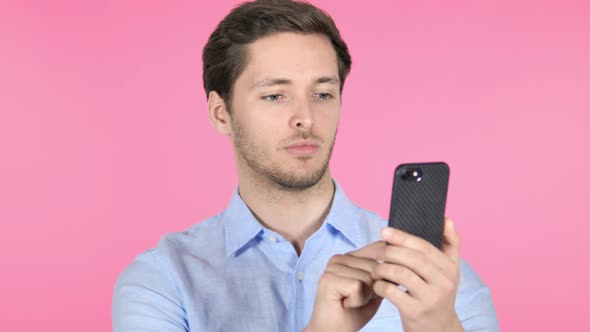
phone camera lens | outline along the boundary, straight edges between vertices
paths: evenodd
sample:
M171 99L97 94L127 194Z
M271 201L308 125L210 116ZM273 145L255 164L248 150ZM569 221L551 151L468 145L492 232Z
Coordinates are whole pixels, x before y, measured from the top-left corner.
M408 169L403 170L401 177L403 180L407 181L416 182L420 182L422 179L423 173L421 169L419 168L406 168Z

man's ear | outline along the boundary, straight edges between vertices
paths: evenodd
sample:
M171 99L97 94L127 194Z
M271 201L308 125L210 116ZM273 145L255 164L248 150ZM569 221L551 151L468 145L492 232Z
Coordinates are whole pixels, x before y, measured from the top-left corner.
M215 91L211 91L208 96L208 112L210 121L218 132L223 135L231 135L230 116L226 106L225 102L221 96Z

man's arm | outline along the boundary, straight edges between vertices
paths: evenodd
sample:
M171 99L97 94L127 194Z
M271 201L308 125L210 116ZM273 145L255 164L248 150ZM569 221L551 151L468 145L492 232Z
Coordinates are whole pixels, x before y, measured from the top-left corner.
M189 331L184 310L180 302L178 293L164 266L160 261L155 251L149 251L138 256L121 274L115 286L112 307L113 332L184 332Z

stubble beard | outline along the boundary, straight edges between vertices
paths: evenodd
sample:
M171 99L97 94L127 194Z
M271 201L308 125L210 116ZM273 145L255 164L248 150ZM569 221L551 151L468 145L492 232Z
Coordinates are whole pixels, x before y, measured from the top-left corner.
M259 176L287 191L301 191L313 187L323 178L327 171L334 146L336 134L331 140L327 155L321 164L317 169L311 170L302 174L298 174L294 171L289 171L282 168L281 165L275 162L265 163L271 159L264 153L263 149L254 142L237 122L232 119L231 124L233 131L233 142L236 150L240 158L244 160L249 167ZM307 137L308 135L301 134L299 138Z

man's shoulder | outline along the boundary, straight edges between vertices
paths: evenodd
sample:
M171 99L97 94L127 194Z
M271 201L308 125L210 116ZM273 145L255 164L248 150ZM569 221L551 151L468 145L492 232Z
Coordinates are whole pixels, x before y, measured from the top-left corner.
M180 322L186 321L185 311L184 307L187 300L186 294L191 294L191 289L186 287L193 283L184 280L197 280L199 275L203 274L211 262L224 261L219 257L225 257L223 214L219 214L194 225L184 231L169 233L162 236L157 245L136 255L120 274L114 286L113 301L113 324L119 326L132 323L144 317L157 315L166 312L166 319L173 317ZM206 280L203 285L209 284Z
M191 226L183 231L167 233L161 237L155 246L138 254L131 262L123 272L122 276L126 274L141 274L146 275L151 271L155 272L157 271L161 272L175 270L177 265L188 257L195 258L199 258L205 260L211 257L218 257L225 254L225 246L223 217L223 212L219 214L204 220Z
M225 250L225 240L223 211L221 213L197 223L182 231L168 233L162 236L155 248L151 249L155 254L172 258L187 255L195 256L201 255L206 251L209 255L214 251Z
M352 204L353 208L357 211L358 211L358 214L362 216L362 220L370 225L373 225L381 228L387 226L387 220L386 220L376 213L374 212L361 207L353 203Z
M372 211L359 206L353 202L351 202L352 211L354 211L356 221L357 220L361 223L362 227L365 227L372 238L376 236L379 237L374 241L381 240L380 233L381 230L388 225L388 221L386 220L376 213Z

